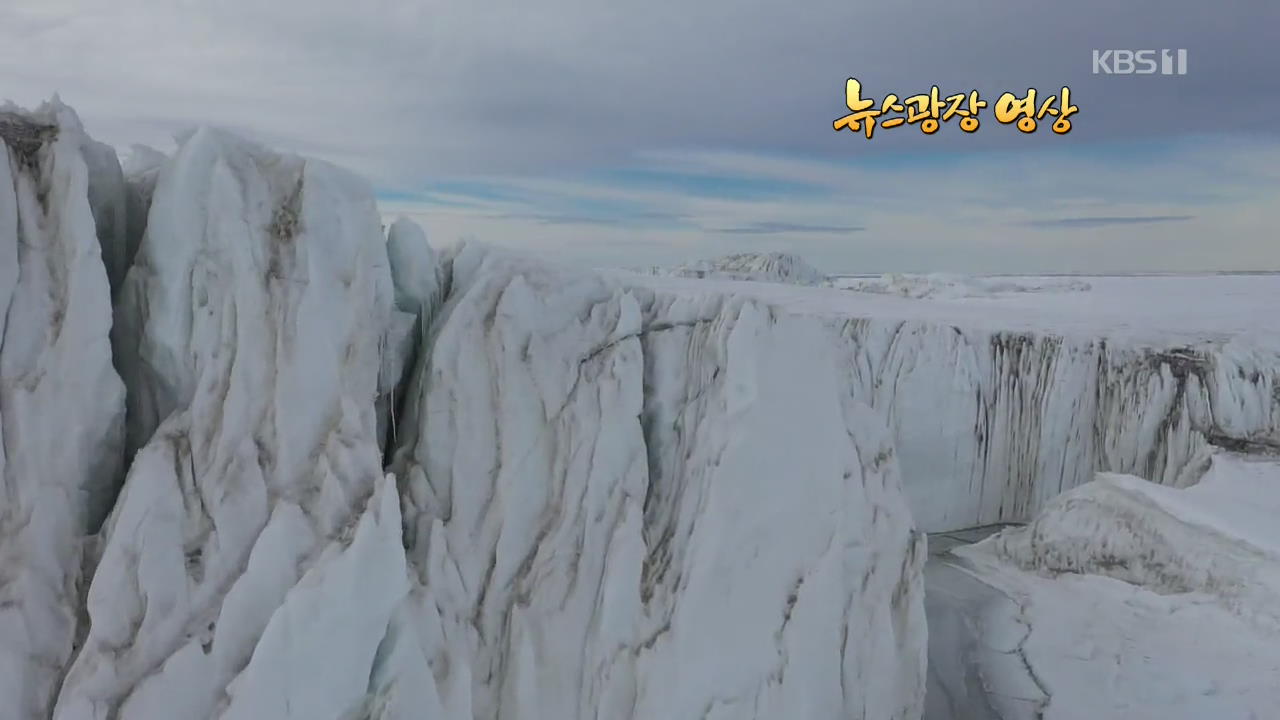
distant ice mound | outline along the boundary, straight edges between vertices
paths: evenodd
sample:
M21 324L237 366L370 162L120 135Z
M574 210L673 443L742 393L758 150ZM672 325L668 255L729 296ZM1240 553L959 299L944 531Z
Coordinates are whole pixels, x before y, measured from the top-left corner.
M714 279L758 281L810 286L819 286L828 284L830 278L797 255L778 252L766 253L738 253L671 268L654 267L648 270L649 274Z
M1160 485L1129 475L1100 473L1095 481L1058 496L1028 527L1007 530L979 544L955 549L966 576L993 590L988 594L969 595L965 585L931 587L930 592L957 615L959 623L940 620L945 614L930 615L930 636L945 638L957 628L971 627L975 641L958 671L944 652L929 670L938 682L932 718L998 717L1012 719L1083 717L1111 720L1138 717L1186 720L1271 717L1280 699L1280 538L1274 518L1280 510L1280 466L1273 459L1218 453L1200 484L1182 490Z
M1162 486L1130 475L1099 473L1095 481L1058 496L1029 526L1001 533L973 549L986 551L1024 570L1051 575L1099 575L1122 581L1161 595L1198 594L1212 599L1237 615L1280 629L1280 534L1273 519L1280 513L1280 463L1218 454L1200 483L1184 490Z
M875 279L860 279L845 285L846 289L862 292L896 295L911 298L951 298L980 297L1013 293L1067 292L1084 292L1093 289L1090 284L1081 280L1040 278L1034 280L1022 279L987 278L939 273L918 275L906 274L887 274Z

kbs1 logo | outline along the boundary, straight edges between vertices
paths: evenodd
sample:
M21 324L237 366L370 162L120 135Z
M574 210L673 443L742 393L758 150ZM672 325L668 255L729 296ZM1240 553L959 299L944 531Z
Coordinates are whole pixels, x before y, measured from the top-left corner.
M995 122L1004 125L1014 125L1024 134L1034 133L1042 122L1050 122L1053 134L1064 135L1071 130L1072 122L1069 118L1080 110L1071 101L1071 89L1066 86L1061 87L1060 93L1042 94L1030 87L1023 93L1004 92L993 102L983 99L977 89L945 96L936 85L927 92L902 97L895 93L888 93L879 101L863 96L863 85L855 78L847 78L845 90L845 104L850 113L834 120L833 125L835 132L846 130L864 133L867 139L871 139L877 124L886 130L901 126L917 126L922 133L933 136L942 124L958 118L958 127L965 133L974 133L981 125L980 111L990 106Z
M1137 50L1116 50L1092 50L1092 74L1123 75L1150 75L1158 73L1164 75L1185 75L1187 66L1187 49Z

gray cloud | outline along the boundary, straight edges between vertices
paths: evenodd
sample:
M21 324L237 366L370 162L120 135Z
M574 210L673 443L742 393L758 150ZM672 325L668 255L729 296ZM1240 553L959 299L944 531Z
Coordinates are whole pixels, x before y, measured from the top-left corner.
M842 0L809 0L801 12L787 3L664 0L624 6L575 0L550 0L535 9L517 1L418 3L405 1L231 0L215 4L161 0L120 0L108 10L94 3L12 0L0 9L0 61L6 69L6 90L27 104L60 89L100 135L133 142L138 128L175 128L196 120L246 128L265 138L288 138L289 146L355 164L383 185L411 185L426 178L473 173L538 173L619 163L648 150L719 147L846 158L898 150L929 152L946 147L1009 149L1101 139L1145 138L1185 132L1278 132L1273 119L1280 111L1280 71L1271 35L1280 24L1280 5L1260 0L1020 3L1003 0L849 3ZM968 136L950 127L930 138L905 128L882 132L874 141L831 130L847 75L859 76L872 94L921 92L935 83L948 92L977 88L990 96L1007 89L1072 87L1080 111L1071 135L1023 134L997 125ZM1190 67L1186 76L1092 76L1092 48L1187 47Z
M411 198L435 181L580 181L587 186L493 202L457 189L455 207L433 206L427 216L446 236L473 233L535 245L691 255L765 242L815 254L815 260L862 269L1057 268L1080 262L1110 268L1280 266L1270 231L1277 219L1271 199L1280 183L1274 160L1280 132L1280 60L1273 48L1280 4L1263 0L1147 0L1032 3L998 0L848 3L844 0L809 0L805 3L660 0L628 5L584 0L438 2L317 0L117 0L109 5L82 0L7 0L0 4L0 61L8 97L30 106L57 91L80 112L92 134L121 148L139 142L165 147L173 133L198 122L229 127L276 147L322 157L357 170L384 190ZM880 129L873 140L831 130L848 76L860 77L871 96L979 89L990 102L999 92L1034 87L1049 94L1068 84L1080 109L1070 135L1023 134L984 118L982 130L969 136L950 126L931 137L909 128ZM633 167L654 156L690 159L712 178L745 176L822 188L785 197L703 198L674 186L666 196L635 200L645 189L582 181L584 171ZM1188 48L1186 76L1092 76L1092 49ZM629 195L578 203L598 189ZM1194 152L1196 136L1212 137L1214 151ZM1109 240L1125 237L1124 257Z
M528 219L543 225L593 225L616 226L620 224L619 219L615 218L594 217L560 216L529 216L522 219ZM521 219L521 216L508 216L517 219Z
M806 233L833 234L848 233L864 231L866 228L858 226L816 225L787 222L758 222L739 227L716 229L712 231L724 234L769 234Z
M1121 225L1174 222L1180 222L1194 219L1194 215L1150 215L1148 216L1101 216L1037 220L1027 221L1024 225L1034 227L1074 228L1092 228Z
M689 218L683 214L652 211L621 211L607 214L576 214L530 213L511 212L494 215L494 217L510 220L523 220L542 225L592 225L618 227L624 227L641 224L686 222Z

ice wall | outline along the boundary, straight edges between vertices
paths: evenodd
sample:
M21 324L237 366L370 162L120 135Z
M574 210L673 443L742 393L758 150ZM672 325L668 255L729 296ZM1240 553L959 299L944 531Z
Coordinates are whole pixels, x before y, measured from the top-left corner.
M409 708L439 703L445 717L513 718L742 718L919 717L923 679L922 536L914 530L897 484L896 463L884 430L839 387L842 379L820 322L773 315L759 304L717 296L694 301L624 290L598 277L563 273L471 247L452 261L453 295L413 390L404 428L415 428L393 467L403 481L408 553L424 588L405 611L407 617L431 616L432 634L407 647L403 638L385 672L385 717L410 717ZM412 678L425 666L435 669L435 686L425 689ZM790 351L798 345L819 349L804 355Z
M96 530L112 504L122 456L123 386L112 368L109 342L110 296L90 200L111 197L112 187L96 184L88 160L108 161L100 154L85 154L91 146L73 112L55 100L31 113L0 106L0 351L0 576L0 718L20 720L47 715L63 667L73 652L83 589L82 561L90 565L92 552L86 553L85 537ZM101 228L115 221L102 215Z
M390 609L349 600L339 591L316 596L311 588L363 557L352 592L395 595L395 581L404 582L398 544L369 561L369 547L397 525L394 495L386 500L373 401L379 385L380 343L390 320L392 285L376 208L365 184L323 163L277 155L219 132L203 129L190 137L160 175L139 252L119 294L117 360L128 386L130 447L137 449L122 493L103 532L103 553L88 594L88 633L60 691L54 718L241 717L244 702L259 708L258 717L284 717L268 695L302 693L299 706L363 688L377 640L332 645L344 635L329 624L385 624ZM330 682L263 690L254 658L263 653L310 651L296 635L328 636Z
M3 477L11 499L3 510L6 603L0 606L0 717L111 720L174 718L490 718L919 718L923 700L925 640L922 594L923 536L910 521L887 428L841 387L845 380L823 323L720 294L693 301L474 247L438 259L416 225L397 222L384 237L369 187L325 163L277 154L219 131L198 130L168 159L146 153L123 170L52 110L49 123L8 120L13 139L0 200L11 256L0 284L9 307L3 338Z
M1180 487L1200 477L1213 445L1253 453L1275 450L1280 424L1280 356L1242 341L1160 346L1117 337L989 330L938 321L795 310L759 289L573 272L474 245L438 258L417 226L398 221L384 237L368 185L327 164L274 153L213 129L194 132L171 159L142 151L122 170L107 149L86 139L70 111L55 104L36 113L0 112L6 154L0 196L0 296L7 310L0 328L0 472L7 495L0 521L0 717L117 720L182 717L437 718L918 718L924 698L923 530L1023 519L1102 469L1134 473ZM130 465L118 499L122 456Z
M1241 340L1160 347L1119 338L1067 336L1048 330L1033 333L978 330L931 322L869 318L832 321L833 332L844 338L851 391L888 417L899 453L906 487L916 521L929 532L1001 522L1030 520L1052 497L1091 480L1095 471L1126 472L1179 488L1190 484L1206 469L1212 446L1252 452L1280 451L1280 351Z

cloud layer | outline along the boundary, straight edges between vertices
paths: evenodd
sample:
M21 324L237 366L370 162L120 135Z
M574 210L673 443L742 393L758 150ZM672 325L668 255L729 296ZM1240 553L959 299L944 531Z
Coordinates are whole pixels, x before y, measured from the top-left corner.
M371 177L391 206L424 216L437 236L471 235L610 264L762 246L815 252L835 263L885 269L1073 265L1080 269L1279 266L1274 247L1274 192L1280 64L1272 47L1280 6L1264 0L1022 3L1013 0L785 3L665 0L623 5L582 0L404 2L123 0L107 5L82 0L11 0L0 7L0 59L8 97L29 105L60 91L98 136L119 146L140 142L164 147L172 134L196 122L226 126L278 146L335 160ZM1079 110L1071 135L1027 134L988 121L972 136L950 127L928 138L910 127L879 131L874 140L832 130L847 75L859 76L871 95L980 89L987 97L1032 86L1047 94L1069 84ZM1188 48L1187 76L1092 76L1091 52L1098 48ZM1217 238L1232 230L1257 235L1198 249L1194 232Z

